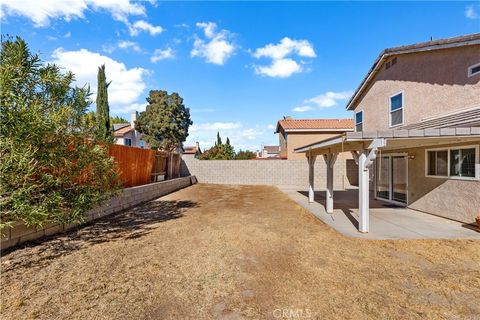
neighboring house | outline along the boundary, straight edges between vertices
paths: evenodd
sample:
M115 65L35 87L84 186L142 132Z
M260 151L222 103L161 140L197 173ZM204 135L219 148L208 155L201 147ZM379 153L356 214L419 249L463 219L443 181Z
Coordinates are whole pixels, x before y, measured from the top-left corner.
M281 158L294 159L305 159L305 155L294 152L295 149L310 143L325 139L347 132L353 131L353 119L294 119L290 117L284 117L284 119L278 121L275 133L279 133L280 155Z
M280 147L278 146L264 146L261 152L260 154L259 152L258 158L279 158L280 156Z
M355 132L312 143L295 150L307 154L313 162L316 155L325 155L326 161L334 161L337 153L350 150L359 163L359 230L368 233L368 190L372 187L375 198L421 211L468 223L474 222L474 218L480 211L480 166L479 162L480 130L480 33L386 49L378 57L347 105L347 109L354 112ZM333 193L330 189L327 204L327 212L333 204ZM369 185L369 171L372 178Z
M202 151L201 150L198 142L197 141L195 146L189 146L183 147L182 156L183 158L184 156L191 157L195 157L195 158L201 155Z
M124 145L134 147L144 148L148 148L146 143L142 138L142 134L135 129L135 125L134 123L138 116L138 112L133 112L131 115L131 122L122 124L113 124L114 130L114 140L115 144Z

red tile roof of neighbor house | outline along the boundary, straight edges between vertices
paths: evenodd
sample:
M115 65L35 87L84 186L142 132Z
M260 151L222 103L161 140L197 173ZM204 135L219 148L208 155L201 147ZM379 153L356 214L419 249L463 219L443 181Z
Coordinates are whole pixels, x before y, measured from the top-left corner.
M129 124L128 126L126 126L114 131L114 136L117 137L123 137L125 134L130 132L134 130Z
M353 119L284 119L278 121L277 128L276 132L278 132L281 126L285 131L294 130L318 130L327 131L329 130L338 131L342 129L352 130L354 127L354 123Z
M196 146L185 146L187 147L183 147L184 151L183 153L186 154L195 154L199 151L198 150Z

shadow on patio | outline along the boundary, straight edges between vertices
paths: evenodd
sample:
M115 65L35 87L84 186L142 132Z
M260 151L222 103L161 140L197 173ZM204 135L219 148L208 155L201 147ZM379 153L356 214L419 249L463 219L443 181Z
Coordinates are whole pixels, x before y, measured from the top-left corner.
M331 215L325 212L325 191L316 191L313 204L308 202L308 192L289 189L282 189L290 198L309 211L319 219L344 235L352 237L371 239L438 239L461 238L471 238L480 239L480 234L476 228L471 226L467 228L464 224L392 204L374 199L370 192L370 233L359 233L358 228L358 188L349 189L334 191L334 211Z

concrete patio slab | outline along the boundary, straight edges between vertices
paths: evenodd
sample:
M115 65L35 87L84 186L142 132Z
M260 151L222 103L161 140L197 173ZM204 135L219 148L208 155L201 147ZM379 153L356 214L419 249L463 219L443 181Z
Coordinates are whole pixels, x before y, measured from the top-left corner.
M342 234L350 237L381 240L388 239L480 239L480 230L473 226L450 220L403 207L394 206L370 197L370 233L362 233L358 231L358 189L339 190L334 192L334 211L331 215L325 212L325 191L315 191L315 202L309 204L307 192L286 188L279 188L299 205L308 210L316 217Z

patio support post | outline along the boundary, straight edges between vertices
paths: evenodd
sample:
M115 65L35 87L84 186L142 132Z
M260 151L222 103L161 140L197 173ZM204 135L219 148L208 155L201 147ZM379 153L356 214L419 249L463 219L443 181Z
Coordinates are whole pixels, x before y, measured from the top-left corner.
M368 150L363 148L362 149L359 154L358 160L359 180L359 231L365 233L369 232L369 169L367 166L367 160Z
M307 158L308 156L309 174L309 193L308 191L309 197L309 203L313 203L314 201L314 166L316 158L316 156L309 153L308 152Z
M326 204L325 208L327 213L333 213L333 191L334 169L334 165L337 158L337 154L336 153L334 154L330 153L323 156L326 164L327 172L327 178L326 199Z

